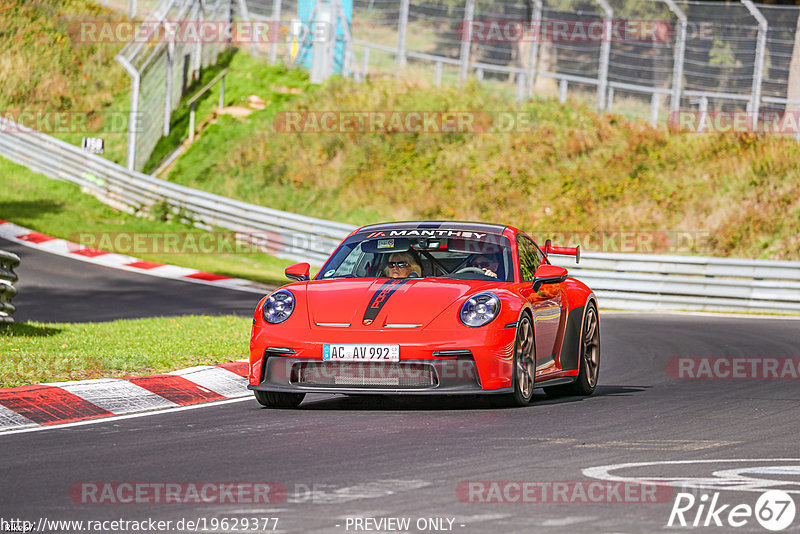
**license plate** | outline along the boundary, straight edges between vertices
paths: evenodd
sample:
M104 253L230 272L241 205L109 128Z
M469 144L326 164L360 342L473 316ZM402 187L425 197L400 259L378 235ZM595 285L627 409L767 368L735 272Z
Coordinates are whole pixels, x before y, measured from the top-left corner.
M399 345L377 345L355 344L323 344L323 360L334 361L383 361L395 362L399 361Z

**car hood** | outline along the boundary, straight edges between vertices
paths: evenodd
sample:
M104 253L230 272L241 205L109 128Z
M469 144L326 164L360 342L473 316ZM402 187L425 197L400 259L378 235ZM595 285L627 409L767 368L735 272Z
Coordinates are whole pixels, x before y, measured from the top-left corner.
M496 282L468 280L418 279L345 279L312 281L307 283L306 292L311 328L328 324L349 324L353 327L371 328L395 325L407 326L416 325L424 327L461 297L494 287Z

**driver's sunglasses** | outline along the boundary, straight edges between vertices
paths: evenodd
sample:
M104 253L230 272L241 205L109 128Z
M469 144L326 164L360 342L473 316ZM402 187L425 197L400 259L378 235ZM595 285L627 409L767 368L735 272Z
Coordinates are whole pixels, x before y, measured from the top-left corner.
M396 268L394 267L401 268L406 268L410 265L408 264L410 263L403 261L399 262L388 262L388 267L391 268Z
M476 267L481 268L490 268L491 264L492 263L486 262L477 262L473 265Z

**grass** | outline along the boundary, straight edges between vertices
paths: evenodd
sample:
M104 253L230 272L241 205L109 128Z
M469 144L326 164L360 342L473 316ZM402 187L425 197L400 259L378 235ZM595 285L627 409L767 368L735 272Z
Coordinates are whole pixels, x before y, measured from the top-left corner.
M225 363L246 357L248 353L250 319L231 316L203 316L191 315L175 318L157 318L117 321L101 323L13 323L0 326L0 387L11 387L37 383L159 373L197 365Z
M185 103L226 67L231 69L225 78L225 106L240 106L247 107L247 98L252 95L260 97L268 107L278 108L295 96L286 89L306 90L309 86L307 74L299 70L289 70L282 66L270 65L243 52L231 49L220 56L218 65L203 69L201 76L186 93L181 102L172 114L169 135L161 138L143 169L144 173L151 173L161 161L180 145L188 136L190 108ZM196 102L196 115L198 124L214 115L219 102L221 83L218 82ZM229 116L223 116L220 120L247 123L248 119L234 119Z
M197 242L208 233L174 221L158 220L144 216L140 217L117 211L101 203L91 195L85 194L75 184L49 179L0 157L0 188L5 192L0 202L0 217L40 232L110 251L128 254L145 260L182 266L224 275L249 279L272 285L283 285L286 281L282 270L293 261L283 260L264 253L217 253L213 241L201 250L211 253L194 253L188 246L190 236ZM120 239L101 240L105 232L112 236L119 234L146 234L162 236L178 233L184 248L171 248L160 253L143 253L141 249L131 249L132 241ZM118 246L101 246L110 243Z
M800 145L788 137L735 134L696 135L651 128L644 120L630 120L616 113L594 113L590 103L570 99L563 105L548 97L517 105L489 87L471 83L462 89L381 77L362 84L336 77L280 105L281 110L500 110L525 113L534 120L535 129L521 132L408 134L404 133L282 133L272 124L279 107L271 107L250 116L246 124L225 120L208 129L174 166L168 180L274 208L356 224L393 220L437 218L505 222L535 233L648 231L665 232L701 232L711 238L684 253L721 256L800 260Z

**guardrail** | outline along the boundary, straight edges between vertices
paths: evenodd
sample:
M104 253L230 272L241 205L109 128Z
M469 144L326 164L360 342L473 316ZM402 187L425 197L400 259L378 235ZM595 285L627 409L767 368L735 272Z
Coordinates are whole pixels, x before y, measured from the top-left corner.
M105 203L129 213L148 211L153 205L164 205L177 217L189 220L197 226L206 229L220 227L247 234L246 238L278 257L321 264L340 241L356 227L351 225L303 216L255 205L171 183L136 171L132 171L96 155L85 153L76 146L14 123L16 134L0 134L0 155L49 177L76 183Z
M18 280L18 276L14 273L14 269L20 264L20 258L15 254L6 251L0 250L0 323L9 322L14 322L12 315L15 310L15 306L11 304L11 300L17 293L17 289L12 285Z
M201 228L221 227L243 233L242 237L260 245L272 254L282 258L321 264L341 240L355 228L351 225L318 219L259 206L178 185L127 169L96 155L85 153L75 146L38 132L17 125L21 133L0 134L0 155L49 177L76 183L109 205L130 212L145 211L155 204L165 204L176 216L188 219ZM551 260L568 268L571 275L582 280L595 290L603 308L646 310L692 310L800 313L800 262L749 260L685 256L594 253L583 253L579 266L559 256L551 256Z
M800 262L755 260L705 257L601 253L582 253L580 264L576 265L563 257L550 255L551 261L567 268L571 276L578 278L591 287L597 295L602 307L635 310L670 310L731 311L767 313L800 314Z

